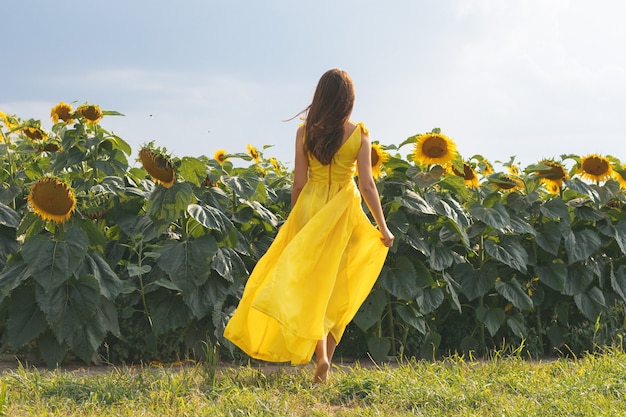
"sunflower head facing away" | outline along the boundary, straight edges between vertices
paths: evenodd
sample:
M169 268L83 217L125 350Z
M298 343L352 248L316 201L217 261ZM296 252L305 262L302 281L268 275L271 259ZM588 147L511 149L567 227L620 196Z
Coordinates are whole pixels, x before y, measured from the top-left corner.
M534 172L539 176L541 183L545 185L546 189L551 193L554 194L558 193L561 189L563 181L564 180L568 179L568 175L567 171L563 165L555 161L547 159L544 159L538 163L547 167L546 169L539 170Z
M486 179L498 189L504 191L515 191L524 187L524 184L522 180L510 174L499 173L495 173L488 176Z
M76 112L82 116L91 124L98 124L101 119L102 119L103 115L102 111L98 105L87 104L83 104L76 109Z
M229 159L226 157L227 153L224 149L218 149L214 154L214 158L221 166L227 160Z
M389 153L385 152L380 144L376 143L372 143L371 148L371 156L372 174L375 179L377 179L381 176L384 169L384 165L389 159Z
M585 156L581 159L580 166L576 174L580 175L584 179L597 182L607 180L613 176L613 170L610 162L608 158L595 154Z
M42 141L47 139L47 135L41 128L28 126L23 128L22 127L22 131L25 136L34 141Z
M55 178L47 177L40 180L33 184L28 195L28 201L35 213L45 220L50 220L58 224L63 223L69 219L75 208L76 204L76 200L72 189L64 183Z
M50 114L52 121L56 124L60 120L66 123L70 123L73 122L73 116L74 112L71 105L63 102L59 102L56 106L53 107Z
M253 160L257 165L260 161L260 154L256 148L250 144L247 144L247 152L252 158Z
M427 165L435 164L444 165L456 158L458 154L455 142L446 136L440 133L428 133L426 134L418 135L413 153L414 161Z
M139 152L139 158L144 168L155 182L160 184L167 188L171 187L175 183L176 177L176 173L168 158L157 149L153 149L149 146L144 146Z
M476 173L472 167L468 164L464 162L464 172L462 173L452 166L452 171L456 176L463 177L465 186L471 188L479 188L479 181Z

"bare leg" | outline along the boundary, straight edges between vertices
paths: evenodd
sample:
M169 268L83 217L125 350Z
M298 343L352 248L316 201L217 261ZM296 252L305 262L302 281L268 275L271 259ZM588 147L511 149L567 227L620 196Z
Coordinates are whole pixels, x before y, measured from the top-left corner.
M318 340L315 351L316 361L316 368L314 374L313 383L322 383L327 382L328 372L330 365L327 350L327 341L328 337L323 337L325 338L319 341Z

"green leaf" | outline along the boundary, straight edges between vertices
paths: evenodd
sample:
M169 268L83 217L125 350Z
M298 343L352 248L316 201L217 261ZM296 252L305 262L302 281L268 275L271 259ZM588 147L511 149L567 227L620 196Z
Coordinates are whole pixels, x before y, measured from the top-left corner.
M37 235L25 242L22 250L22 254L25 261L29 266L35 280L45 289L50 290L63 284L74 272L82 262L88 250L88 239L84 232L78 227L74 226L70 226L59 240L55 240L49 235Z
M2 225L13 228L17 228L19 225L21 219L19 214L14 210L10 207L0 202L0 225Z
M565 295L576 295L585 291L593 281L593 273L591 269L580 263L569 265L567 269L567 278L562 293Z
M378 363L383 362L387 360L387 356L389 352L391 347L391 343L389 339L384 337L370 337L367 342L368 350L371 355L373 360Z
M560 292L564 289L566 280L568 275L568 267L558 260L554 260L549 265L545 266L539 265L535 267L535 273L540 280L542 282L553 289Z
M492 337L496 334L499 329L504 322L506 318L505 312L500 308L488 308L484 306L478 306L476 310L476 314L477 318L487 329Z
M76 354L80 359L87 363L91 362L95 353L104 340L106 334L106 330L102 319L99 315L95 315L93 319L86 322L79 328L75 329L74 333L72 334L68 343L68 346L72 352Z
M416 298L416 301L422 314L428 314L438 308L444 300L444 294L441 288L435 287L437 288L432 288L418 289L418 294Z
M211 260L218 251L217 243L214 237L210 235L204 235L199 238L187 241L167 241L162 243L160 247L154 250L160 255L157 261L158 267L166 273L174 284L183 290L183 292L189 291L194 287L203 284L208 277L208 273L210 270Z
M523 273L526 273L526 267L528 263L528 254L521 243L519 237L510 235L504 235L499 243L492 240L485 240L485 249L487 253L495 259Z
M420 332L422 334L426 334L426 324L423 315L410 305L404 304L396 305L395 310L398 315L404 322Z
M429 244L427 240L418 229L411 225L409 229L406 233L399 236L399 238L406 242L413 248L419 252L426 256L430 256L431 249Z
M96 247L103 251L106 246L108 242L105 234L102 230L98 228L97 223L92 221L83 221L80 226L82 231L85 232L89 242L89 247Z
M479 297L488 293L493 287L498 276L498 272L496 266L490 262L486 262L479 270L475 270L471 264L458 264L454 266L453 274L457 279L461 286L462 293L471 301Z
M622 252L622 254L626 255L626 220L623 219L618 222L612 226L613 236L615 239Z
M527 335L527 330L524 321L524 315L518 312L507 318L507 324L516 336L520 338L525 338Z
M544 203L540 208L540 212L545 216L551 219L557 219L562 221L568 224L570 223L570 215L568 207L562 199L558 198L552 198Z
M594 286L587 291L574 296L574 300L578 308L590 321L595 322L597 318L606 308L605 299L604 295L600 289Z
M510 227L513 232L520 234L529 234L532 236L536 236L537 234L536 230L524 219L520 217L511 217L510 222Z
M233 223L224 214L220 209L206 205L202 206L197 204L189 204L187 208L187 212L202 225L207 228L212 230L216 230L223 234L227 234L233 227Z
M172 187L166 188L162 186L157 186L149 197L147 208L147 213L154 222L163 225L167 225L178 220L187 209L188 205L195 202L195 198L190 183L182 182L175 182Z
M505 206L498 202L491 208L484 207L479 204L474 204L469 208L470 214L488 225L497 229L505 229L510 223L511 220Z
M248 275L248 272L243 262L238 254L232 249L228 247L220 247L215 256L211 265L212 268L228 281L232 283L239 277L243 277Z
M15 288L19 287L21 283L28 279L32 274L29 267L24 261L19 253L18 253L10 258L0 274L0 303L2 303L4 299L10 295Z
M79 271L79 275L93 275L96 279L99 285L101 293L104 297L112 301L118 296L122 289L123 283L107 262L98 251L90 251L85 257L84 261Z
M597 190L592 187L588 184L582 181L578 178L574 178L569 180L564 180L564 184L569 188L581 194L589 196L595 203L599 203L601 200L600 196L597 191Z
M100 301L100 291L97 280L91 275L86 275L77 280L73 279L68 282L49 291L45 291L42 287L37 287L36 294L37 303L45 314L46 318L58 340L71 345L76 332L80 331L90 321L95 317Z
M48 330L40 336L37 342L37 346L42 357L49 369L56 369L62 362L67 352L67 347L63 342L59 342L50 330Z
M259 180L258 175L250 171L246 171L240 176L222 176L222 182L228 187L235 192L237 196L246 200L250 200L255 194Z
M395 236L401 236L405 234L409 229L409 222L406 216L402 211L398 210L390 214L387 219L387 223L389 228Z
M157 336L178 328L186 324L190 318L185 304L182 297L165 290L160 289L150 293L146 296L148 306L152 320L153 330Z
M460 313L462 309L459 301L458 294L458 289L460 289L460 285L452 278L452 276L444 272L443 271L442 275L446 283L446 287L447 291L451 298L456 308Z
M368 330L372 326L381 319L384 310L387 304L387 297L382 289L378 288L374 288L359 309L353 320L356 325L364 332Z
M431 207L429 203L418 194L411 190L407 189L401 196L395 198L396 202L397 201L414 213L422 215L433 215L437 214L435 210Z
M568 257L568 263L572 264L576 262L585 260L595 252L601 245L601 240L597 234L597 233L589 229L583 229L576 231L570 231L565 235L564 244Z
M190 157L183 157L177 171L185 180L199 186L206 177L207 173L207 168L205 163L200 160L196 158Z
M429 261L431 268L436 271L441 271L451 266L454 262L454 258L453 251L449 249L449 247L442 244L438 244L433 246L432 245Z
M536 237L536 241L539 247L540 247L549 253L556 256L558 254L560 245L561 237L561 232L558 223L554 222L547 222L543 224L542 230Z
M616 293L622 298L622 300L626 301L626 265L620 265L615 272L612 266L611 268L610 277L611 282L611 286Z
M404 256L398 256L395 261L395 264L390 266L385 265L382 270L378 280L379 284L387 291L394 296L403 300L413 300L417 295L419 286L417 284L417 276L415 268L410 259Z
M8 302L8 307L7 332L8 340L12 347L16 349L38 337L46 330L48 326L45 316L35 301L35 295L32 286L22 286L13 292Z
M507 281L497 281L495 284L495 288L497 292L509 301L516 307L521 310L531 310L533 306L532 300L524 290L519 281L515 279L511 279Z

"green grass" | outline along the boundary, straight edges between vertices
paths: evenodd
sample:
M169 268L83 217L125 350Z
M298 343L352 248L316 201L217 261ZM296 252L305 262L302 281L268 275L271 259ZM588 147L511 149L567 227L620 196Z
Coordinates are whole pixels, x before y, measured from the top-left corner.
M214 376L209 366L201 364L176 368L110 368L106 372L92 373L61 371L43 371L21 368L3 373L0 380L0 415L13 416L324 416L525 416L613 416L626 415L626 354L616 349L600 355L590 355L575 360L533 361L499 355L487 361L477 361L454 357L435 362L415 361L379 367L356 366L334 368L329 381L326 385L311 385L312 367L221 367Z

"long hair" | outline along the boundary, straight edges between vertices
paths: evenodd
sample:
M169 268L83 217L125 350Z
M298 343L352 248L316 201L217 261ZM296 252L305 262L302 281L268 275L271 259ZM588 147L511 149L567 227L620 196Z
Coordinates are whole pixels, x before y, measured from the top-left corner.
M305 125L305 149L324 165L329 164L341 145L344 133L344 126L349 118L352 111L355 97L352 79L348 73L339 69L331 69L322 75L316 88L312 102L305 111L307 113Z

